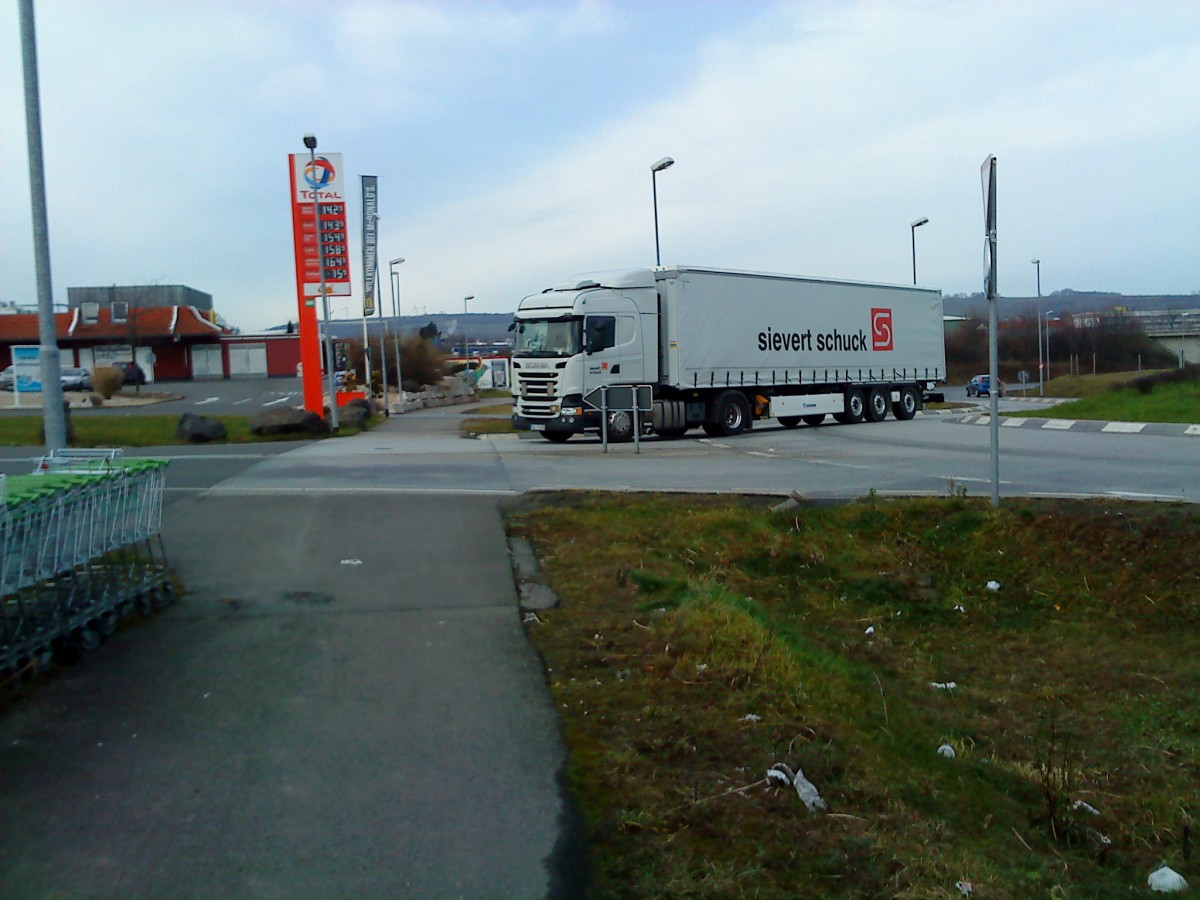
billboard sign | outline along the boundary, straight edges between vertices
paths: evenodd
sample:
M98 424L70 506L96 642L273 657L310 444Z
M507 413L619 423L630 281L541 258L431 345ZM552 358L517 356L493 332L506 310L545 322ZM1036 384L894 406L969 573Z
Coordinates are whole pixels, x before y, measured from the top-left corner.
M321 257L323 253L326 294L330 296L351 296L348 237L346 215L347 207L341 154L331 153L311 158L302 154L290 154L293 224L296 267L301 276L302 289L306 298L318 297L321 293Z
M377 270L377 235L378 213L377 176L369 175L361 175L362 197L363 273L364 290L363 301L363 316L372 316L375 311L375 278Z
M40 347L36 345L30 346L15 346L11 348L14 373L14 393L23 392L40 393L42 389L40 359Z

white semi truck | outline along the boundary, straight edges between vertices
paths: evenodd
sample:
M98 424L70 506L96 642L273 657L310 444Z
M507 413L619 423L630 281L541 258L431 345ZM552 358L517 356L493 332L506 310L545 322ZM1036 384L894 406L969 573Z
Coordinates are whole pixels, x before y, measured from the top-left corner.
M522 300L515 315L513 363L514 428L537 431L556 443L602 427L598 387L648 385L653 407L640 419L643 430L673 438L696 426L713 436L732 436L750 428L755 420L774 418L786 427L820 424L828 414L841 423L883 420L890 410L896 419L911 419L946 376L941 292L930 289L690 267L667 266L581 275ZM607 409L609 440L632 440L635 416L629 408ZM622 397L648 393L624 390Z

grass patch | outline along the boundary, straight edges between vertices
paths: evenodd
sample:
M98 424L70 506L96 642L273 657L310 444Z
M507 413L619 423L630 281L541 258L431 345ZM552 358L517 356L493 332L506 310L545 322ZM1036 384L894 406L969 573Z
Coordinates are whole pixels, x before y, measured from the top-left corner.
M176 438L175 431L180 416L168 415L140 415L104 414L100 415L79 415L71 417L76 439L70 445L76 447L137 447L185 445L190 442ZM3 427L0 431L0 446L36 446L43 443L40 437L42 417L30 415L0 417ZM308 440L315 439L309 435L283 435L262 437L252 434L249 429L249 416L217 416L210 417L224 423L229 437L224 441L212 443L251 443ZM349 436L371 428L372 423L368 422L366 429L343 427L336 436Z
M508 399L511 403L512 397L512 391L506 388L487 388L477 391L479 399Z
M500 414L511 415L513 407L511 401L506 403L490 404L485 406L475 407L468 410L463 413L465 415L475 415Z
M1123 387L1138 378L1171 371L1172 370L1146 370L1139 371L1059 376L1047 381L1045 388L1045 396L1059 398L1084 398L1107 393L1117 388ZM1010 396L1019 395L1018 387L1010 384L1009 389ZM1037 393L1035 388L1029 388L1030 395Z
M515 433L510 418L504 418L481 416L483 417L466 417L460 425L460 430L466 434L502 434Z
M967 499L878 501L771 512L762 500L562 495L507 518L510 532L533 542L546 580L564 600L527 627L540 653L569 750L568 777L586 824L594 874L593 896L951 897L957 880L972 881L981 897L1139 896L1147 874L1164 861L1191 877L1190 826L1200 806L1200 570L1180 563L1200 538L1200 515L1189 507L1035 501L998 510ZM792 790L769 786L764 773L778 761L803 771L829 804L829 814L809 814ZM957 750L954 760L936 754L943 743ZM951 681L957 690L936 690L930 683Z
M1184 371L1183 376L1169 380L1172 370L1156 373L1124 373L1124 381L1112 376L1083 376L1090 379L1098 379L1079 400L1044 409L1016 414L1023 417L1080 419L1187 424L1200 422L1200 367L1188 367L1196 371Z

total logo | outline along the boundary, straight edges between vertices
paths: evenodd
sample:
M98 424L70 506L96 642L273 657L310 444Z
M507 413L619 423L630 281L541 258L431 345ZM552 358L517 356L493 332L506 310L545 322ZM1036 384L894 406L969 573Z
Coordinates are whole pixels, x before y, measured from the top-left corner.
M332 163L326 157L317 157L306 164L304 171L304 177L309 186L318 190L328 187L336 178L336 172Z

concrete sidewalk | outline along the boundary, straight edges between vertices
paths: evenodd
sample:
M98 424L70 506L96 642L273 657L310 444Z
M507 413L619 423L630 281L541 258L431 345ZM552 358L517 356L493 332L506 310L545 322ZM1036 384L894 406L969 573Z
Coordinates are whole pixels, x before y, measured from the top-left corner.
M119 631L99 653L43 682L0 715L0 883L8 896L531 897L578 895L581 872L559 780L565 754L539 662L524 637L499 513L495 499L416 495L372 498L314 490L303 494L238 496L199 493L169 506L163 529L173 565L188 590L180 603L145 623ZM405 416L393 418L384 429L404 427Z

